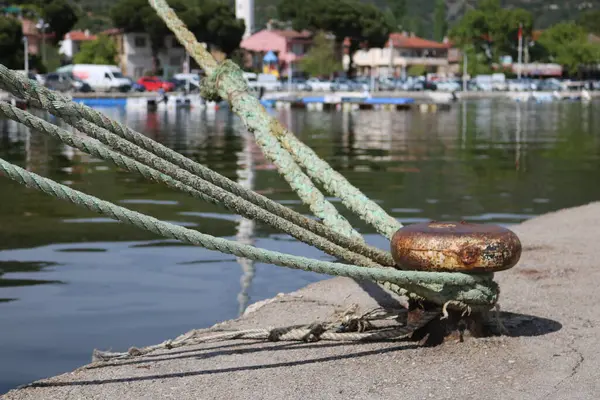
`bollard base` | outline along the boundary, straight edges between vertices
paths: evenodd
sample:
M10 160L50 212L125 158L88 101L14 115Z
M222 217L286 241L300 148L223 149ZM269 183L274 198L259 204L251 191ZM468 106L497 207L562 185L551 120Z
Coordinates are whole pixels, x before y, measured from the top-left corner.
M421 346L428 347L440 345L446 341L454 341L463 342L466 336L477 338L484 337L493 336L497 333L491 328L489 312L472 312L468 315L463 315L463 312L456 310L447 310L448 316L445 318L435 318L425 326L414 331L409 339L418 342ZM416 321L421 318L424 312L441 308L433 303L422 302L418 304L410 301L407 316L407 322Z

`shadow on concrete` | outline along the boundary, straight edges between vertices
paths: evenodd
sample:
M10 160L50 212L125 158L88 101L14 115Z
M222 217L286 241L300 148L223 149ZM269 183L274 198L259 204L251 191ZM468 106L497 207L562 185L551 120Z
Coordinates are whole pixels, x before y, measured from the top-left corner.
M328 362L389 353L409 349L415 349L420 346L409 344L405 344L386 348L331 356L268 364L243 366L176 373L150 375L127 378L102 379L94 380L86 380L67 382L37 382L20 387L23 388L59 387L72 386L103 385L102 384L135 382L195 376L211 375L244 371L262 370L279 368L283 368ZM231 350L226 352L233 352L237 354L264 351L281 350L285 350L292 346L291 344L273 346L257 347L235 351ZM322 347L333 347L353 345L357 347L356 343L337 343L325 345L305 345L301 348ZM208 358L223 354L223 352L214 352L217 354L200 354L198 358Z
M254 341L250 342L240 342L229 345L206 348L198 348L191 350L183 351L178 354L168 353L164 353L157 355L150 359L138 359L123 361L108 362L96 365L85 368L91 370L126 365L134 365L173 360L194 358L199 359L207 359L221 356L250 354L265 351L298 350L322 349L327 348L350 346L359 346L367 343L354 342L320 343L307 344L303 342L289 342L275 345L271 345L259 347L243 347L262 343L265 344L274 342L260 341L261 342ZM395 341L396 342L407 341L408 339L402 338ZM211 352L207 352L207 350L218 350ZM390 339L386 342L393 342Z
M559 331L562 327L561 323L551 319L530 315L507 312L500 312L500 319L507 331L503 333L510 337L528 337L541 336ZM490 327L495 334L499 335L500 332L495 325L492 318Z

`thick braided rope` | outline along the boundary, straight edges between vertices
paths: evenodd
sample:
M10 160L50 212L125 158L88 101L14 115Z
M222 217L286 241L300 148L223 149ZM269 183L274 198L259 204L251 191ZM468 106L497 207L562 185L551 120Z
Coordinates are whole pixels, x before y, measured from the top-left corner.
M319 234L333 241L343 241L355 251L359 252L361 243L363 239L314 186L307 177L296 180L294 186L304 185L302 200L308 205L313 213L325 223L324 225L310 219L249 189L170 149L85 105L74 103L61 94L50 90L23 76L12 71L0 64L0 88L7 91L16 96L22 98L32 105L48 111L55 115L64 119L83 119L91 122L118 136L126 139L162 158L171 162L183 169L231 192L271 212ZM290 156L286 163L294 163ZM296 176L291 173L290 177Z
M132 156L134 160L110 150L95 141L79 137L5 102L0 102L0 115L7 117L23 124L28 127L56 138L69 145L99 158L110 161L127 170L138 173L148 179L164 183L171 187L182 191L192 196L214 204L223 206L245 217L258 220L292 236L299 240L316 247L331 255L355 264L373 267L382 267L368 258L344 249L321 237L307 230L296 226L285 220L267 212L254 205L242 199L236 198L231 194L207 182L203 181L184 171L180 173L171 173L177 168L171 168L163 161L157 157L140 149L139 153L132 151L123 151L127 155ZM115 136L113 141L106 140L106 135L101 132L92 133L92 128L99 132L103 129L91 124L92 127L83 131L101 142L122 150L126 147L136 147L130 143ZM148 164L155 166L157 170L144 165L138 160L145 160ZM90 124L86 120L79 123ZM182 180L179 175L185 176Z
M402 326L375 329L365 332L336 332L323 327L322 323L273 328L237 330L209 335L210 330L193 330L173 340L167 340L159 344L141 348L133 347L126 352L109 352L94 350L92 358L94 362L103 361L101 362L129 359L149 354L158 350L171 349L217 341L245 339L277 341L317 341L321 340L328 341L377 341L402 338L423 327L440 314L439 310L424 313L418 321ZM98 368L97 364L84 367L90 369Z
M308 184L296 169L300 169L296 163L301 164L311 178L322 183L329 193L340 198L344 205L378 230L385 237L390 238L402 226L397 220L387 214L379 205L372 201L316 155L311 149L286 130L279 122L268 114L258 99L250 94L241 70L236 64L228 60L218 65L210 53L201 45L169 6L166 0L148 0L150 4L200 66L204 68L209 79L205 86L205 93L227 99L233 109L240 117L249 131L253 133L266 156L274 163L303 200L307 199L305 193Z
M376 281L392 282L438 305L442 305L451 300L471 305L490 308L497 302L498 286L488 275L472 275L457 273L446 273L396 270L392 268L370 268L353 265L328 262L266 250L201 233L187 228L164 222L150 216L142 214L83 193L23 169L0 158L0 171L9 178L27 186L117 220L130 224L168 238L172 238L209 249L270 264L320 273Z

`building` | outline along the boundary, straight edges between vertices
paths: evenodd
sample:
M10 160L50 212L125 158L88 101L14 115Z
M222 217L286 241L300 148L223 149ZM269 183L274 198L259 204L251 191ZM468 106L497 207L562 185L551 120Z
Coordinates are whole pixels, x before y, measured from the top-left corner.
M137 80L155 68L150 38L148 34L144 33L126 33L118 29L112 29L102 32L114 38L117 46L119 65L125 75ZM164 42L157 54L159 66L163 71L163 76L171 76L177 73L183 72L183 67L185 59L185 49L179 42L174 35L168 35L163 38Z
M308 51L312 43L312 33L308 31L299 32L294 30L286 30L264 29L248 37L241 42L240 47L245 50L248 54L246 67L256 70L262 70L263 64L263 59L267 53L273 52L277 58L277 62L278 71L283 75L287 75L288 67L292 64L298 62Z
M358 50L353 56L353 62L357 72L360 75L391 76L399 77L405 75L410 67L415 66L424 67L426 72L445 74L453 73L455 68L449 60L449 51L452 46L448 43L442 43L428 40L406 33L391 33L385 48L374 48ZM347 69L350 59L346 53L343 57L344 68Z
M235 0L236 7L235 12L236 18L244 20L245 24L245 32L243 37L244 39L250 37L254 32L254 0Z
M67 62L71 62L76 54L80 51L82 43L95 40L96 40L98 36L90 34L89 29L84 31L72 31L66 34L63 40L59 44L59 54L62 55Z

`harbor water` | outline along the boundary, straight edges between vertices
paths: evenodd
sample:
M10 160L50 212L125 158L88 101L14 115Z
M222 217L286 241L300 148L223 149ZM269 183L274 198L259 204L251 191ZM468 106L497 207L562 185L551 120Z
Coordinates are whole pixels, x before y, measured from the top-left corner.
M251 303L300 288L327 276L257 263L165 239L68 204L0 177L0 389L0 393L34 380L68 371L89 362L93 348L122 351L129 347L151 345L193 329L237 317ZM417 111L381 111L331 112L286 109L269 111L361 190L404 224L433 220L460 220L509 226L544 213L600 199L600 102L575 102L521 103L500 99L482 99L453 104L450 110L424 113ZM261 224L257 224L117 168L8 120L0 120L0 157L73 188L149 215L210 234L273 250L327 260L331 257ZM165 109L152 112L117 105L100 109L107 115L234 180L308 216L309 212L253 141L240 122L228 109L208 110ZM349 214L335 198L330 198L371 243L386 249L388 243L371 228Z

